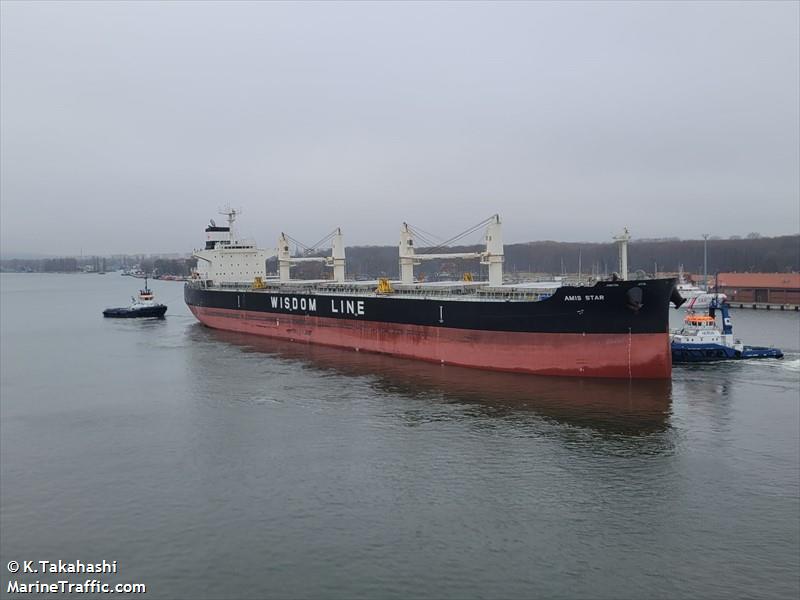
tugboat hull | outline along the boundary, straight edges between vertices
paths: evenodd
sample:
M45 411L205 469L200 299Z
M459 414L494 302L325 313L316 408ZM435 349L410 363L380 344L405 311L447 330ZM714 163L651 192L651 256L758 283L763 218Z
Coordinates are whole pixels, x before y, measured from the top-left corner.
M167 305L156 305L156 306L133 308L122 307L120 308L110 308L103 311L104 317L109 318L163 318L167 310Z
M725 360L737 360L763 358L784 358L781 350L773 348L744 346L741 350L718 344L689 344L673 343L671 350L673 363L684 363L713 362Z

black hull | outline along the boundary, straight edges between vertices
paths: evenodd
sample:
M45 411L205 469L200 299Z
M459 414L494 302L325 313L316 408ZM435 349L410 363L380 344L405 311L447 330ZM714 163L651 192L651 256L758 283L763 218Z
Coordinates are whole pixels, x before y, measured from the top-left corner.
M103 311L103 316L107 318L163 318L167 310L167 305L157 305L157 306L134 309L128 308L110 308Z
M299 290L279 294L268 290L205 288L196 283L186 283L184 290L185 303L190 307L326 318L350 321L365 321L403 325L499 332L593 334L642 334L665 333L669 332L669 307L675 285L675 279L600 282L590 287L563 287L555 290L552 296L544 300L525 302L497 299L475 300L473 296L461 300L448 296L442 299L431 297L328 294Z

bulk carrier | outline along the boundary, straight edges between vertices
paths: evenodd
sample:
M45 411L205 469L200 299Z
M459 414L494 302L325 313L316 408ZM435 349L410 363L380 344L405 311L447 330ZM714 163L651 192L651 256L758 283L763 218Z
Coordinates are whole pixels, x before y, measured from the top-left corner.
M281 234L276 250L259 249L254 242L238 238L233 227L238 213L227 209L227 226L208 225L204 249L193 252L197 265L192 279L184 287L185 303L200 322L213 328L475 368L546 375L643 379L668 379L672 372L668 316L670 303L681 304L674 279L627 280L627 232L619 237L621 274L611 280L587 284L563 285L540 282L507 285L503 280L504 256L501 219L496 215L485 222L485 251L447 254L415 252L415 230L406 224L401 227L399 250L399 280L351 281L345 278L346 258L341 229L333 232L330 257L292 257L288 235ZM427 259L478 259L488 267L488 281L419 282L414 279L414 266ZM320 261L333 269L333 280L292 280L291 267L305 261ZM277 256L278 276L267 277L266 260Z

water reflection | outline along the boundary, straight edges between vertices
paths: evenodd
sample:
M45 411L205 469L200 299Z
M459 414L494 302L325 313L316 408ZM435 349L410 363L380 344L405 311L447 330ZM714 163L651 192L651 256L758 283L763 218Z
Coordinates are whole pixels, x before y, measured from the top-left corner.
M189 335L194 343L214 340L233 345L245 352L256 352L298 362L320 372L332 371L339 375L369 378L370 385L380 392L450 404L467 405L472 413L479 416L512 419L522 417L550 420L576 427L589 428L601 434L640 436L666 430L669 426L672 402L672 383L668 380L638 380L632 381L560 378L484 371L396 358L382 355L288 342L238 333L207 329L198 324L190 328ZM418 418L412 408L406 417L411 425Z

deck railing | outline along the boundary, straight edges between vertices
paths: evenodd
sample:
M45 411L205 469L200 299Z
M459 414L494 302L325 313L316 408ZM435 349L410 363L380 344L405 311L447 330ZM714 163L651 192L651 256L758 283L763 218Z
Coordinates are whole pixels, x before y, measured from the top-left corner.
M497 301L538 301L548 298L554 290L550 289L502 290L495 288L481 288L474 286L432 287L415 287L411 288L395 287L390 294L378 294L373 287L361 285L338 285L312 284L305 285L294 282L288 285L277 284L268 281L263 283L263 287L255 288L250 284L238 283L209 284L205 279L194 282L187 282L187 285L200 287L202 289L223 289L233 291L249 291L260 293L283 294L287 293L313 295L342 295L364 297L412 298L417 299L448 299L470 301L492 300Z

